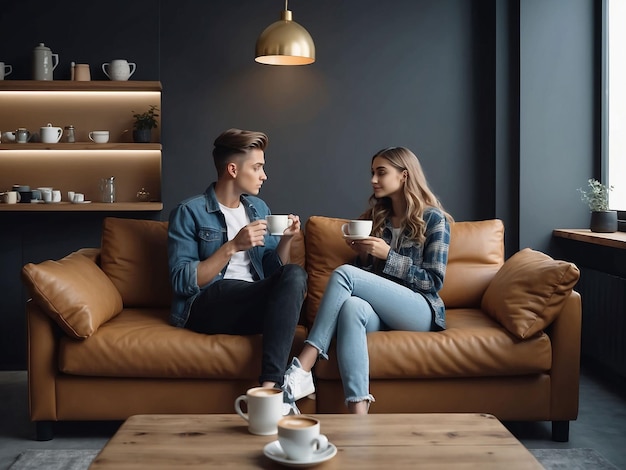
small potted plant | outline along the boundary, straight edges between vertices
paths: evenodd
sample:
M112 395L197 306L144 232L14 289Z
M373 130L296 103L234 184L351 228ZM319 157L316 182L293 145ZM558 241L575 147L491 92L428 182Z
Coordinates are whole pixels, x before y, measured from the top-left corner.
M158 116L157 111L160 111L156 105L150 105L149 109L142 113L136 113L132 110L135 120L133 126L133 138L134 142L145 143L149 143L151 140L152 129L158 127Z
M588 204L591 213L590 230L596 232L612 233L617 231L618 222L617 215L617 211L613 210L609 210L609 192L613 190L613 186L607 186L595 179L588 179L588 189L579 188L578 191L580 192L582 201Z

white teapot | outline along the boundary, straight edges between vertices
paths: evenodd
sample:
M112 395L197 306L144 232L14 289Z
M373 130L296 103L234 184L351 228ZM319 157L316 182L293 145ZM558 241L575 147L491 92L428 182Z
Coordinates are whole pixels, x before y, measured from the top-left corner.
M104 73L110 80L117 81L125 81L129 79L134 73L136 69L136 63L130 63L124 59L117 59L112 61L109 63L102 63L102 69Z

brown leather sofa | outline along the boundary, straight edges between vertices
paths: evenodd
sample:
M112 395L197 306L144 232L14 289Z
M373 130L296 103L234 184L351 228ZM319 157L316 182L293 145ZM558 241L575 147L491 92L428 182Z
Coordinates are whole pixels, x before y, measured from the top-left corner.
M168 325L171 292L167 272L167 223L155 221L105 218L101 247L78 250L62 259L26 264L21 274L32 298L27 302L30 418L37 423L37 439L51 439L53 421L123 420L136 413L231 413L235 398L258 381L261 336L202 335ZM457 222L452 227L449 262L442 295L447 307L447 331L422 333L394 331L369 334L371 390L376 399L370 411L374 413L409 412L485 412L507 421L553 421L553 439L567 441L570 421L577 418L581 317L580 296L572 290L579 276L576 266L526 248L504 262L504 229L501 221ZM300 350L332 269L353 257L342 238L339 226L346 220L315 216L306 221L305 234L293 243L292 261L307 267L309 293L293 345L294 354ZM317 398L299 400L302 412L337 413L346 412L337 366L331 347L330 361L320 361L315 369Z

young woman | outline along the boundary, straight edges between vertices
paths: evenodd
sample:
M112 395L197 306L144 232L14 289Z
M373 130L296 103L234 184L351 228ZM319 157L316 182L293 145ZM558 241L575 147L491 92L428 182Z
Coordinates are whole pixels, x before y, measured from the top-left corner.
M315 392L311 370L319 357L327 359L331 338L337 337L337 357L347 406L350 413L366 414L374 398L369 392L369 364L366 335L370 332L384 330L427 331L445 329L445 307L438 293L443 284L447 261L452 218L444 209L429 187L418 158L407 148L395 147L382 150L373 156L371 165L373 194L370 198L370 208L360 218L373 220L372 234L367 239L347 241L357 255L355 265L342 265L332 273L311 331L300 354L294 358L284 377L283 388L290 400L297 400Z

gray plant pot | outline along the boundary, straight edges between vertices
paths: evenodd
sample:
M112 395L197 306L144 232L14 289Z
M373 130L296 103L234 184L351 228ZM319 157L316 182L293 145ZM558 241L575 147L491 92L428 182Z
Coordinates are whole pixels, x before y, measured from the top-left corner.
M590 229L592 232L605 233L612 233L617 231L618 225L617 211L613 210L614 211L603 211L591 212Z
M137 143L150 143L151 141L151 137L152 129L137 129L133 130L133 141Z

